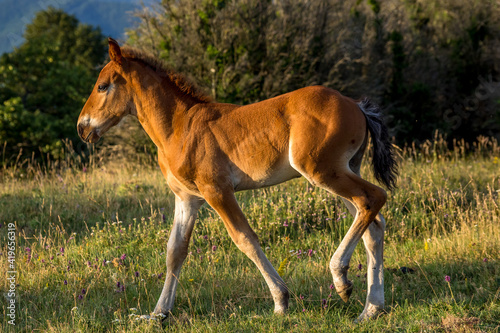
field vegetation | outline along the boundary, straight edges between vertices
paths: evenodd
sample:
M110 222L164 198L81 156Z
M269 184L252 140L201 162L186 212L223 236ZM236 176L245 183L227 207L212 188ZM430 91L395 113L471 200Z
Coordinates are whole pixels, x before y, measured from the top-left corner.
M500 240L500 148L495 140L480 138L472 145L457 141L450 150L443 139L436 138L417 147L398 149L401 161L399 187L391 193L383 212L388 222L385 245L385 281L386 313L376 320L357 325L352 322L362 310L366 295L366 271L364 249L360 243L353 257L349 274L356 287L349 303L343 303L332 289L328 262L353 220L340 199L300 179L265 189L239 193L238 198L267 255L289 286L292 295L289 315L273 316L273 303L264 281L257 269L232 243L219 218L210 207L204 206L200 212L180 280L175 309L162 325L158 322L138 320L136 316L152 312L165 279L165 250L173 217L174 199L154 161L119 159L96 150L88 159L82 159L68 149L65 159L40 163L27 160L6 165L0 172L0 270L7 272L7 223L15 222L18 236L16 257L18 310L16 331L94 332L99 331L127 332L186 331L248 332L255 331L345 331L354 329L361 332L425 331L442 332L498 332L500 328ZM9 332L6 304L2 300L1 331ZM365 162L361 173L372 179L369 165ZM3 295L7 289L7 280L1 279L0 288Z
M165 279L165 252L174 212L174 198L157 167L155 148L137 121L130 117L94 147L81 142L74 125L103 65L107 62L107 38L98 27L83 24L61 9L49 8L38 13L24 31L24 42L11 52L0 56L0 144L0 188L0 270L10 271L7 246L9 226L16 226L16 331L81 332L215 331L220 332L284 331L447 332L498 332L500 328L500 145L500 67L500 5L499 1L407 0L164 0L134 13L138 24L127 31L127 39L119 42L149 52L189 78L219 102L248 104L310 85L324 85L356 99L366 95L381 105L400 160L399 188L391 192L383 213L388 221L385 245L385 279L386 313L378 319L357 325L352 322L362 310L366 294L366 261L363 245L359 245L351 261L350 276L356 287L349 303L343 303L333 290L328 262L353 220L340 199L299 179L265 189L238 193L238 198L268 257L288 284L292 297L288 316L274 316L272 299L258 270L231 242L220 218L206 205L200 211L177 294L176 308L164 323L136 319L153 310ZM0 284L0 332L9 331L7 304L10 285L5 277ZM373 182L369 163L365 163L361 173Z

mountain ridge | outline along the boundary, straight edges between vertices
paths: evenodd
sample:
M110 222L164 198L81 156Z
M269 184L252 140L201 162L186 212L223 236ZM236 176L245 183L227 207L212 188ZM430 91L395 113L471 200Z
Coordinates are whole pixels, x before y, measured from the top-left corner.
M124 38L125 29L132 28L137 21L133 16L132 12L141 8L142 1L138 0L103 0L99 1L95 0L86 1L76 0L56 0L46 1L20 0L0 0L0 6L3 10L0 13L0 54L10 52L24 41L23 36L25 26L31 22L37 12L46 9L50 6L57 8L61 8L69 14L73 15L82 23L100 27L104 35L119 39ZM144 1L149 5L153 1Z

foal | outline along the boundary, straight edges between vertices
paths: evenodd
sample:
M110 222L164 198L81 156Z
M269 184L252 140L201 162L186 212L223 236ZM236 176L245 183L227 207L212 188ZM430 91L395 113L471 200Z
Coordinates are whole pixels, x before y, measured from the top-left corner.
M284 314L288 307L289 293L286 285L266 257L259 244L258 237L249 225L235 198L235 191L260 188L303 176L310 182L342 197L349 210L355 217L353 224L331 259L330 266L336 291L345 302L350 298L353 286L347 278L349 263L357 242L363 238L368 258L367 282L368 288L365 308L357 320L365 320L377 315L384 308L383 269L383 245L385 222L379 211L386 201L386 191L360 178L359 170L370 132L374 148L373 166L376 177L390 189L395 185L396 167L387 131L378 108L366 100L357 103L333 90L318 86L305 88L247 106L217 103L200 93L180 76L167 69L157 60L135 49L127 47L121 48L116 41L109 38L109 62L101 71L96 84L79 117L77 127L79 135L84 141L94 143L110 128L118 123L126 115L135 115L157 147L159 164L169 186L175 195L175 217L167 247L167 272L164 286L154 312L166 315L172 310L181 267L187 255L189 242L199 207L206 202L219 214L232 240L255 264L262 274L274 299L275 313Z

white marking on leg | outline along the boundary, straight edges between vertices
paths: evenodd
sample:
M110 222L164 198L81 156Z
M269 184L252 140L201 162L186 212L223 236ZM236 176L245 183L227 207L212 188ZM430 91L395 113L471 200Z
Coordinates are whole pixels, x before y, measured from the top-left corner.
M366 320L378 314L384 307L385 300L384 295L383 257L383 242L386 222L382 215L379 213L375 221L371 223L365 232L362 237L366 249L367 257L367 295L364 309L362 313L358 318L357 321L361 321ZM354 216L356 216L357 211L354 205L346 199L342 199L349 211Z
M166 257L167 273L163 289L154 311L156 313L162 313L167 314L173 307L175 299L175 295L179 276L183 263L187 255L188 244L197 214L197 212L203 201L195 200L183 201L176 195L174 223L167 245L167 259Z
M384 235L386 222L382 215L378 213L376 220L370 224L370 225L363 235L363 239L367 255L367 296L364 310L357 320L357 321L361 321L369 319L375 316L383 309L385 304L384 291L383 260L383 255Z

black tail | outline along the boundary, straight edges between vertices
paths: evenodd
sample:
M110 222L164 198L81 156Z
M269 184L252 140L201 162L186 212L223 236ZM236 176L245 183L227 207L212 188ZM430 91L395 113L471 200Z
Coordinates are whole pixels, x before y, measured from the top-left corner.
M367 126L373 141L373 156L372 163L376 179L385 185L390 191L396 187L396 178L398 174L396 161L386 125L384 123L380 107L366 98L357 103L367 119Z

